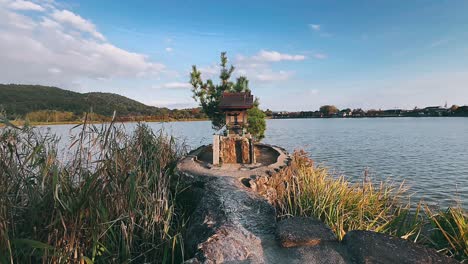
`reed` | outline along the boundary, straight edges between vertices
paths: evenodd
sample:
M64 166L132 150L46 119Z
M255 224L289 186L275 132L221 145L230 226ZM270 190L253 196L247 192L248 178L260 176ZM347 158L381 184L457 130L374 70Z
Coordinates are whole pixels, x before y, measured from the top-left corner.
M55 135L28 126L20 129L9 126L0 130L0 263L157 263L180 262L183 258L183 243L180 230L183 226L183 216L175 202L180 189L175 171L176 162L185 152L185 148L175 142L174 138L165 135L163 131L153 132L149 127L139 124L133 133L126 133L123 127L113 124L95 126L86 122L74 128L79 130L69 147L72 154L65 160L59 160L58 154L59 142Z
M417 206L412 207L404 184L394 184L390 182L375 184L366 175L361 183L351 183L342 176L336 177L325 168L321 166L316 166L304 151L297 151L293 154L291 164L270 178L269 185L275 189L277 196L275 202L279 218L294 216L312 216L321 220L329 226L341 241L348 231L355 230L368 230L393 235L432 247L463 262L468 259L468 215L461 207L451 208L444 212L432 209L420 202Z
M468 262L468 213L459 206L453 208L449 208L445 211L436 211L426 206L425 210L432 228L428 242L428 244L432 246L438 250L463 262Z

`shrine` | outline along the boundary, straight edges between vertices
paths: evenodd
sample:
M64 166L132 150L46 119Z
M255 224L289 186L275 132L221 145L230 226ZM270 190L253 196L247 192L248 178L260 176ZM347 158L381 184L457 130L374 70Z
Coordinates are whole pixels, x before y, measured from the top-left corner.
M221 98L219 106L219 110L225 114L225 129L221 135L215 134L213 140L213 164L217 165L221 163L230 163L251 164L255 163L255 154L253 138L247 131L248 123L248 115L247 110L252 108L254 105L254 97L249 90L249 92L224 92Z

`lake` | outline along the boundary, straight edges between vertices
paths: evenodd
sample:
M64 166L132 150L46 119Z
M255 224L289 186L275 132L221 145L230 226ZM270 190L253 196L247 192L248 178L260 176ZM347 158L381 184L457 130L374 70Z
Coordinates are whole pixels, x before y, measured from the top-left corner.
M279 145L291 152L296 149L305 149L316 162L328 167L338 175L345 175L350 181L362 181L366 169L374 181L390 180L398 183L404 180L413 194L412 202L422 200L445 207L461 201L464 208L468 208L468 118L362 118L360 119L282 119L268 120L265 143ZM192 148L211 143L213 131L208 121L191 122L147 123L155 130L164 129L186 143ZM50 126L52 131L58 134L66 141L73 125ZM125 126L129 131L135 127L135 123L126 123Z

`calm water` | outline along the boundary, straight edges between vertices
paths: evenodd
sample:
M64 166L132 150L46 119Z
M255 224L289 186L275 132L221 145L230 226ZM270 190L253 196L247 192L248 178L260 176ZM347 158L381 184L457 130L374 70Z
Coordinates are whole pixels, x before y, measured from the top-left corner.
M352 181L361 181L366 168L374 180L389 180L399 182L404 181L410 186L414 201L421 199L444 207L455 203L454 199L461 201L464 208L468 208L468 118L386 118L384 119L306 119L268 120L266 137L264 142L281 146L291 151L295 149L305 149L316 162L321 163L327 166L338 174L343 174ZM209 122L176 122L172 123L148 123L154 129L163 128L194 148L202 144L207 144L211 143L212 130ZM60 134L65 142L68 137L71 125L51 126L52 131ZM136 124L125 124L126 128L131 130Z

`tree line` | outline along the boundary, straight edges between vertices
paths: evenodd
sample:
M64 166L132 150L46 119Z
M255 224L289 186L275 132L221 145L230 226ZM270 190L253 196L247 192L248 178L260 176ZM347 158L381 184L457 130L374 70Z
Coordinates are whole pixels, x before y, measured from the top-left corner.
M270 110L266 110L265 112L268 117L275 118L328 118L339 117L343 118L350 117L429 117L468 116L468 106L460 106L454 105L450 107L432 106L422 108L406 109L389 109L385 110L379 109L378 110L374 109L364 110L360 108L353 109L349 108L341 109L333 105L325 105L320 107L320 109L316 111L278 112L274 112Z
M148 121L171 120L206 119L207 117L200 108L176 109L160 108L146 105L136 101L120 95L109 93L79 93L54 87L35 85L0 84L0 113L10 119L28 120L32 122L72 122L81 120L85 113L91 113L96 119L96 121L103 121L111 119L115 111L119 120L126 121Z

